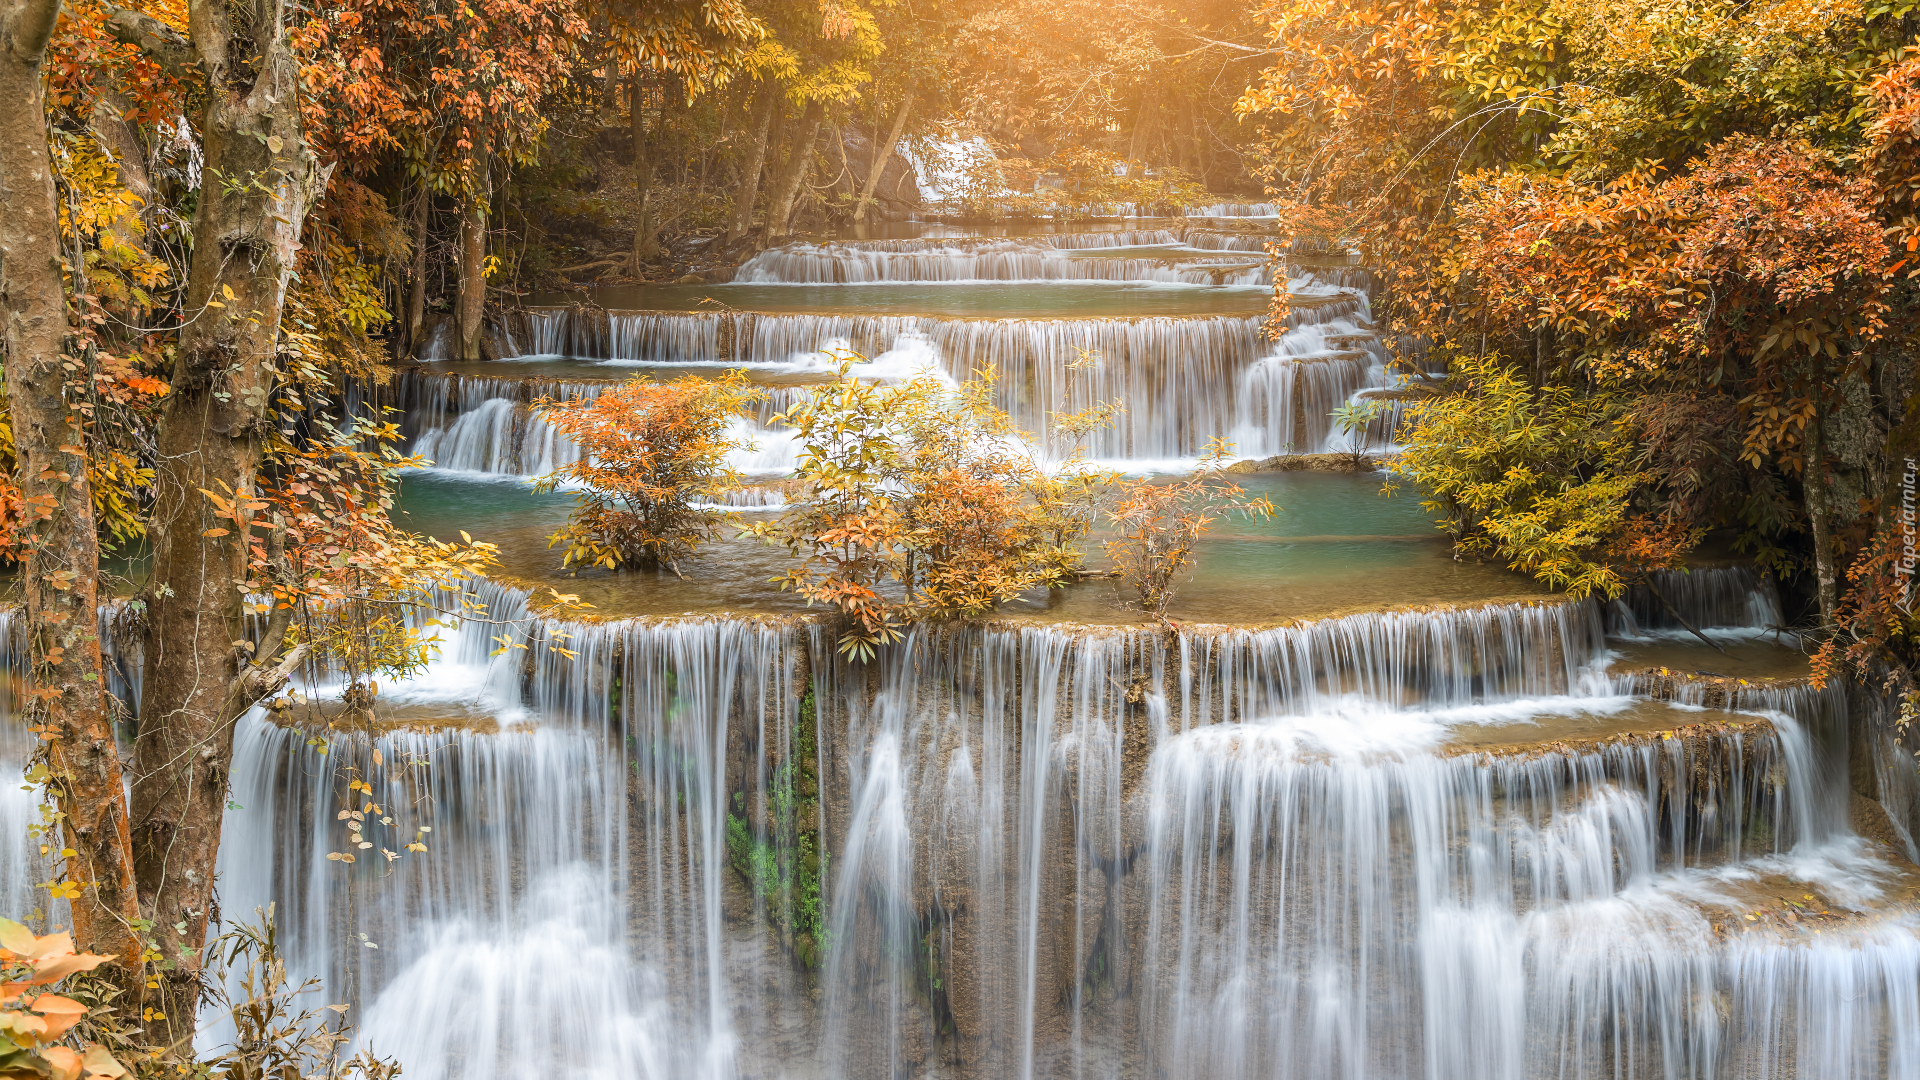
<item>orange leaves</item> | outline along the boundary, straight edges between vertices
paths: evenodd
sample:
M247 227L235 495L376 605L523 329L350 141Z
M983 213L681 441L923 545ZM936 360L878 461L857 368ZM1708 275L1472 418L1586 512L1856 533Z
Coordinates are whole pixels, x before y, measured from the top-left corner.
M562 565L587 564L612 569L627 565L664 566L679 573L678 563L714 537L731 515L712 506L739 483L736 474L726 466L726 453L751 445L732 432L748 405L764 397L737 369L712 380L689 376L663 385L640 376L593 399L535 403L546 421L580 447L581 457L540 482L545 491L570 483L582 487L579 507L549 543L568 545Z
M793 429L803 449L796 477L795 508L778 519L754 524L744 532L788 549L797 564L775 581L810 600L837 609L851 624L839 640L842 653L862 658L899 636L901 624L920 616L982 615L1025 591L1062 585L1076 575L1082 558L1078 543L1087 534L1102 477L1073 463L1051 474L1037 467L1028 442L992 403L992 372L958 386L931 375L881 387L861 382L844 365L838 381L815 388L808 400L779 418Z
M9 982L0 986L16 994L21 987L48 984L77 971L89 971L113 957L74 953L71 935L64 933L36 937L23 925L0 918L0 962L8 965L23 964L32 969L32 974L23 981Z
M1600 188L1561 178L1509 174L1468 180L1453 236L1462 270L1455 318L1466 325L1524 339L1545 330L1597 377L1696 387L1716 386L1738 371L1762 392L1753 401L1763 406L1778 393L1806 396L1808 386L1828 386L1883 324L1890 253L1872 213L1867 183L1842 174L1803 146L1738 137L1724 142L1681 174L1658 180L1636 175ZM1778 440L1762 438L1751 445L1758 456Z
M91 971L113 957L75 953L69 933L37 936L20 924L0 918L0 1075L42 1075L54 1080L80 1080L93 1077L115 1078L127 1072L103 1047L89 1044L82 1051L57 1043L89 1013L87 1007L67 997L36 991L32 988L49 985L77 972Z
M372 170L386 151L400 149L427 165L441 191L458 184L471 165L476 144L509 156L523 154L545 129L542 101L570 75L577 42L587 37L588 27L576 3L534 4L505 0L482 0L457 6L454 15L411 0L347 0L320 8L291 35L302 58L303 108L309 136L323 160L345 162L348 175Z
M1211 443L1193 475L1169 482L1137 477L1123 483L1116 506L1107 513L1120 535L1102 544L1124 584L1133 590L1141 609L1162 619L1175 593L1176 578L1193 562L1193 550L1215 520L1225 513L1236 512L1252 517L1271 517L1278 509L1266 497L1248 497L1243 489L1226 479L1222 469L1230 455L1230 446L1218 438Z

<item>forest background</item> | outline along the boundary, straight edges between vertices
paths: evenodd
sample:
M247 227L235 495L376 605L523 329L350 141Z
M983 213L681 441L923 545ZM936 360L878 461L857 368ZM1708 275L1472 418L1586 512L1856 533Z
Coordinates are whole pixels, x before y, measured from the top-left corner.
M108 1076L172 1045L199 998L233 722L317 654L366 674L420 663L422 640L400 611L487 564L487 545L410 536L387 519L396 462L391 425L346 414L349 386L379 386L437 335L450 357L484 358L488 316L539 290L713 273L796 231L900 215L909 204L902 153L979 138L996 156L965 167L952 213L977 220L1085 214L1121 203L1159 214L1218 199L1274 201L1276 257L1301 244L1357 249L1379 280L1381 322L1419 397L1394 481L1418 489L1465 554L1498 559L1577 594L1611 594L1705 549L1748 557L1779 578L1829 677L1865 678L1918 702L1913 581L1913 256L1920 247L1920 20L1907 0L1599 0L1309 0L1261 4L1072 0L610 2L169 0L127 8L92 1L0 0L0 296L6 344L2 555L21 565L29 720L45 746L34 778L51 792L43 841L66 861L48 896L70 902L77 948L115 958L112 994L144 1024L139 1044L88 1057L79 1041L111 1034L9 993L1 1069ZM146 656L139 724L127 762L114 749L119 706L104 687L99 598L132 559L143 567L127 633ZM65 978L62 944L8 933L0 961Z

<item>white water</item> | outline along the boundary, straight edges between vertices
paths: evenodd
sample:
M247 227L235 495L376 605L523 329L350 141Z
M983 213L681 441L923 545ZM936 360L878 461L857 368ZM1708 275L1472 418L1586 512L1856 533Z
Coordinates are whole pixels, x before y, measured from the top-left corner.
M613 1078L905 1077L1424 1080L1771 1078L1890 1080L1920 1071L1920 924L1895 895L1885 856L1848 829L1844 697L1798 689L1740 691L1735 714L1647 701L1605 671L1607 633L1636 642L1686 633L1647 593L1618 603L1363 615L1265 632L919 627L864 668L837 661L828 629L720 618L534 628L519 593L480 586L497 625L446 631L445 655L420 676L381 687L381 717L414 727L375 735L279 726L257 711L240 722L220 874L227 919L275 903L295 980L311 974L351 1010L360 1042L426 1080L569 1074ZM1257 318L961 320L890 316L533 313L511 336L531 356L590 356L625 365L746 363L785 372L823 369L840 342L866 352L871 379L996 367L1005 406L1027 425L1098 400L1125 400L1129 413L1094 454L1133 466L1190 455L1212 433L1233 436L1247 455L1325 447L1329 409L1385 380L1363 293L1297 307L1279 342L1260 339ZM413 447L447 470L534 476L576 453L527 410L534 396L591 396L607 383L407 376L400 390ZM1659 580L1665 596L1707 633L1756 636L1781 620L1777 597L1738 571ZM818 837L826 894L819 925L771 927L791 896L750 889L751 856L799 834ZM1746 925L1736 916L1766 876L1786 876L1855 916L1823 934ZM1071 245L1038 239L1004 254L982 244L879 242L830 254L839 265L907 267L1012 256L1065 263ZM34 802L0 793L0 891L33 875L33 850L15 844ZM338 811L365 805L348 778L364 778L394 825L369 826L370 849L349 849ZM1736 720L1692 738L1569 739L1635 718L1642 728ZM793 450L770 440L735 464L778 476ZM1457 754L1451 741L1492 729L1517 751ZM26 752L17 732L0 722L0 769ZM1883 787L1907 764L1873 747ZM493 657L495 634L530 647ZM418 836L429 851L384 858Z
M733 281L748 284L867 284L893 282L933 282L956 284L991 282L1151 282L1193 285L1270 287L1273 277L1263 258L1208 258L1197 256L1163 259L1083 257L1068 255L1045 241L1007 240L894 250L849 244L795 244L761 253L741 266Z
M385 716L463 725L369 737L329 731L324 754L307 733L249 714L238 733L220 889L228 919L274 902L293 974L326 979L329 999L351 1001L361 1043L428 1078L562 1072L604 1077L895 1076L959 1059L977 1076L1356 1077L1783 1076L1822 1080L1904 1077L1920 1059L1920 925L1887 892L1887 865L1845 825L1844 700L1836 691L1749 690L1737 704L1756 725L1682 741L1642 738L1503 756L1449 753L1446 739L1473 727L1652 708L1605 674L1599 607L1556 605L1350 617L1275 631L1179 634L1171 646L1137 631L920 629L865 671L835 661L825 632L731 619L548 627L529 638L518 593L483 585L480 599L532 650L491 657L493 625L446 631L446 656L421 677L382 687ZM729 821L760 836L791 821L828 839L828 947L818 970L796 965L728 854ZM1823 935L1741 926L1745 886L1764 874L1786 874L1865 914ZM369 826L375 848L342 865L347 776L366 778L395 827ZM1753 581L1724 574L1667 593L1698 626ZM767 801L798 754L816 764L823 796L782 818ZM819 740L802 745L799 698L812 684ZM383 859L417 836L430 851ZM1681 705L1669 725L1714 717Z
M1127 409L1083 444L1088 457L1124 468L1181 468L1216 438L1229 439L1240 457L1337 450L1330 412L1365 391L1391 384L1364 294L1302 279L1294 287L1302 297L1279 340L1265 340L1260 316L1152 317L1133 319L941 319L907 316L615 313L600 319L565 310L528 316L534 348L600 359L611 366L741 366L769 374L827 374L852 353L867 357L852 373L869 379L904 379L926 371L956 381L990 369L997 377L996 402L1027 432L1046 434L1055 415L1076 413L1102 402L1124 402ZM400 399L414 451L447 470L533 476L565 464L578 453L524 408L530 396L589 397L606 384L540 380L534 386L510 380L408 373L401 378ZM805 387L779 385L759 412L759 423L750 433L761 451L737 455L736 468L764 476L790 469L794 458L789 438L764 426L769 417L796 402ZM1061 440L1042 439L1047 453L1063 457L1071 448Z

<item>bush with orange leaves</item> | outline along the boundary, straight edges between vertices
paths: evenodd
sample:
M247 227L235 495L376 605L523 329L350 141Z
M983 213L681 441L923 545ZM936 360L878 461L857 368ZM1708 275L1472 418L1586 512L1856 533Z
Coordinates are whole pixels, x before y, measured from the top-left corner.
M727 452L750 447L748 441L730 434L747 406L765 393L749 386L743 371L731 370L714 380L691 375L665 384L638 377L595 398L560 402L545 398L534 404L546 421L580 447L580 459L537 481L539 490L551 491L566 483L580 485L579 504L564 528L550 536L550 543L567 545L562 565L664 567L681 576L680 562L716 536L731 516L712 505L739 481L726 462Z
M76 953L69 933L37 936L21 924L0 918L0 1036L0 1078L32 1078L36 1080L80 1080L84 1077L121 1077L128 1072L106 1048L96 1044L72 1045L71 1032L89 1013L88 1007L73 999L44 991L69 975L92 970L113 957Z
M1192 475L1170 482L1142 478L1124 482L1109 516L1119 535L1102 543L1124 587L1132 591L1141 609L1161 620L1174 596L1177 577L1194 562L1194 549L1215 520L1230 512L1258 518L1272 517L1277 509L1265 496L1253 496L1225 477L1224 468L1231 456L1231 445L1217 438L1210 443Z

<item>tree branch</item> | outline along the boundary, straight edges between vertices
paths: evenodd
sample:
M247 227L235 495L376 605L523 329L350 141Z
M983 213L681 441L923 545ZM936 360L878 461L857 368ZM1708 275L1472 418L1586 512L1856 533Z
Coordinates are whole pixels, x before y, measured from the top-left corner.
M0 30L5 30L12 39L10 47L18 63L37 64L44 53L56 24L60 6L59 0L25 0L25 2L0 8L0 15L11 17L0 21ZM0 46L7 46L8 42L0 41Z
M135 46L171 76L184 79L203 70L192 45L186 37L160 20L139 12L103 3L102 7L107 12L106 27L117 41Z

